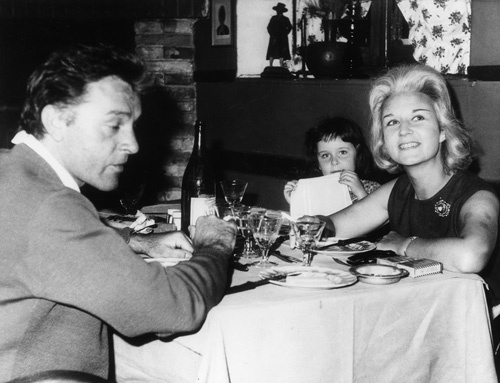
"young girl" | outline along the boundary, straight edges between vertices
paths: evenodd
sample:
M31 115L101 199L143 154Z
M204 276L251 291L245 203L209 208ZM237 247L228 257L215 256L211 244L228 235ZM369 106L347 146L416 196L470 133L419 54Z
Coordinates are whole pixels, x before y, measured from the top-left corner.
M306 158L311 167L315 171L317 176L341 172L339 182L348 186L353 202L362 199L380 186L377 182L365 179L373 169L373 163L372 156L364 140L360 127L354 122L348 119L339 117L325 119L316 126L307 131L305 140ZM292 194L296 187L298 180L292 180L285 185L284 192L285 199L290 203Z

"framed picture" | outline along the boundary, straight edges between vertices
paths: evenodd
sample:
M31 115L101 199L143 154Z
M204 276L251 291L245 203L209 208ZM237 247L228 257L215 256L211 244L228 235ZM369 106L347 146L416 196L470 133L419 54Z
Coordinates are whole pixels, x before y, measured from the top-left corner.
M232 45L234 32L232 19L233 17L232 0L212 0L212 38L212 46L227 46Z

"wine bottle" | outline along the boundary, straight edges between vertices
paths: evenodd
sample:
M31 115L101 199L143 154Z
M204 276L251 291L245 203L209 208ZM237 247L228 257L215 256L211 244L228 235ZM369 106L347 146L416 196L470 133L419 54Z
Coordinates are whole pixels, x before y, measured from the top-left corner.
M215 179L210 159L207 152L205 137L205 122L198 120L195 122L194 143L193 150L187 165L183 176L182 185L181 208L182 212L181 228L187 235L189 225L194 225L198 217L206 214L207 205L215 204Z

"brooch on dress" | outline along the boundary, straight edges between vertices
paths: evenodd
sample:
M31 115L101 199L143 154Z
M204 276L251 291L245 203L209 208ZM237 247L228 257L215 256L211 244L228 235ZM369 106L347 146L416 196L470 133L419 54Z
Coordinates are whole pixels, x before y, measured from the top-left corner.
M449 215L450 211L451 205L445 201L441 198L440 199L440 200L435 203L435 212L441 217L446 217Z

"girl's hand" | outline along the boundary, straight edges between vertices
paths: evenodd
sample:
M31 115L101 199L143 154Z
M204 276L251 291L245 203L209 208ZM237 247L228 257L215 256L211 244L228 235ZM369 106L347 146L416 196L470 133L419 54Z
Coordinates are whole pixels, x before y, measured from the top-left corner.
M284 188L284 195L286 200L290 205L291 201L291 196L294 191L296 188L298 181L299 180L294 180L287 182Z
M347 170L343 170L340 175L339 182L348 186L352 192L357 198L359 200L363 199L367 194L358 176L355 172Z

